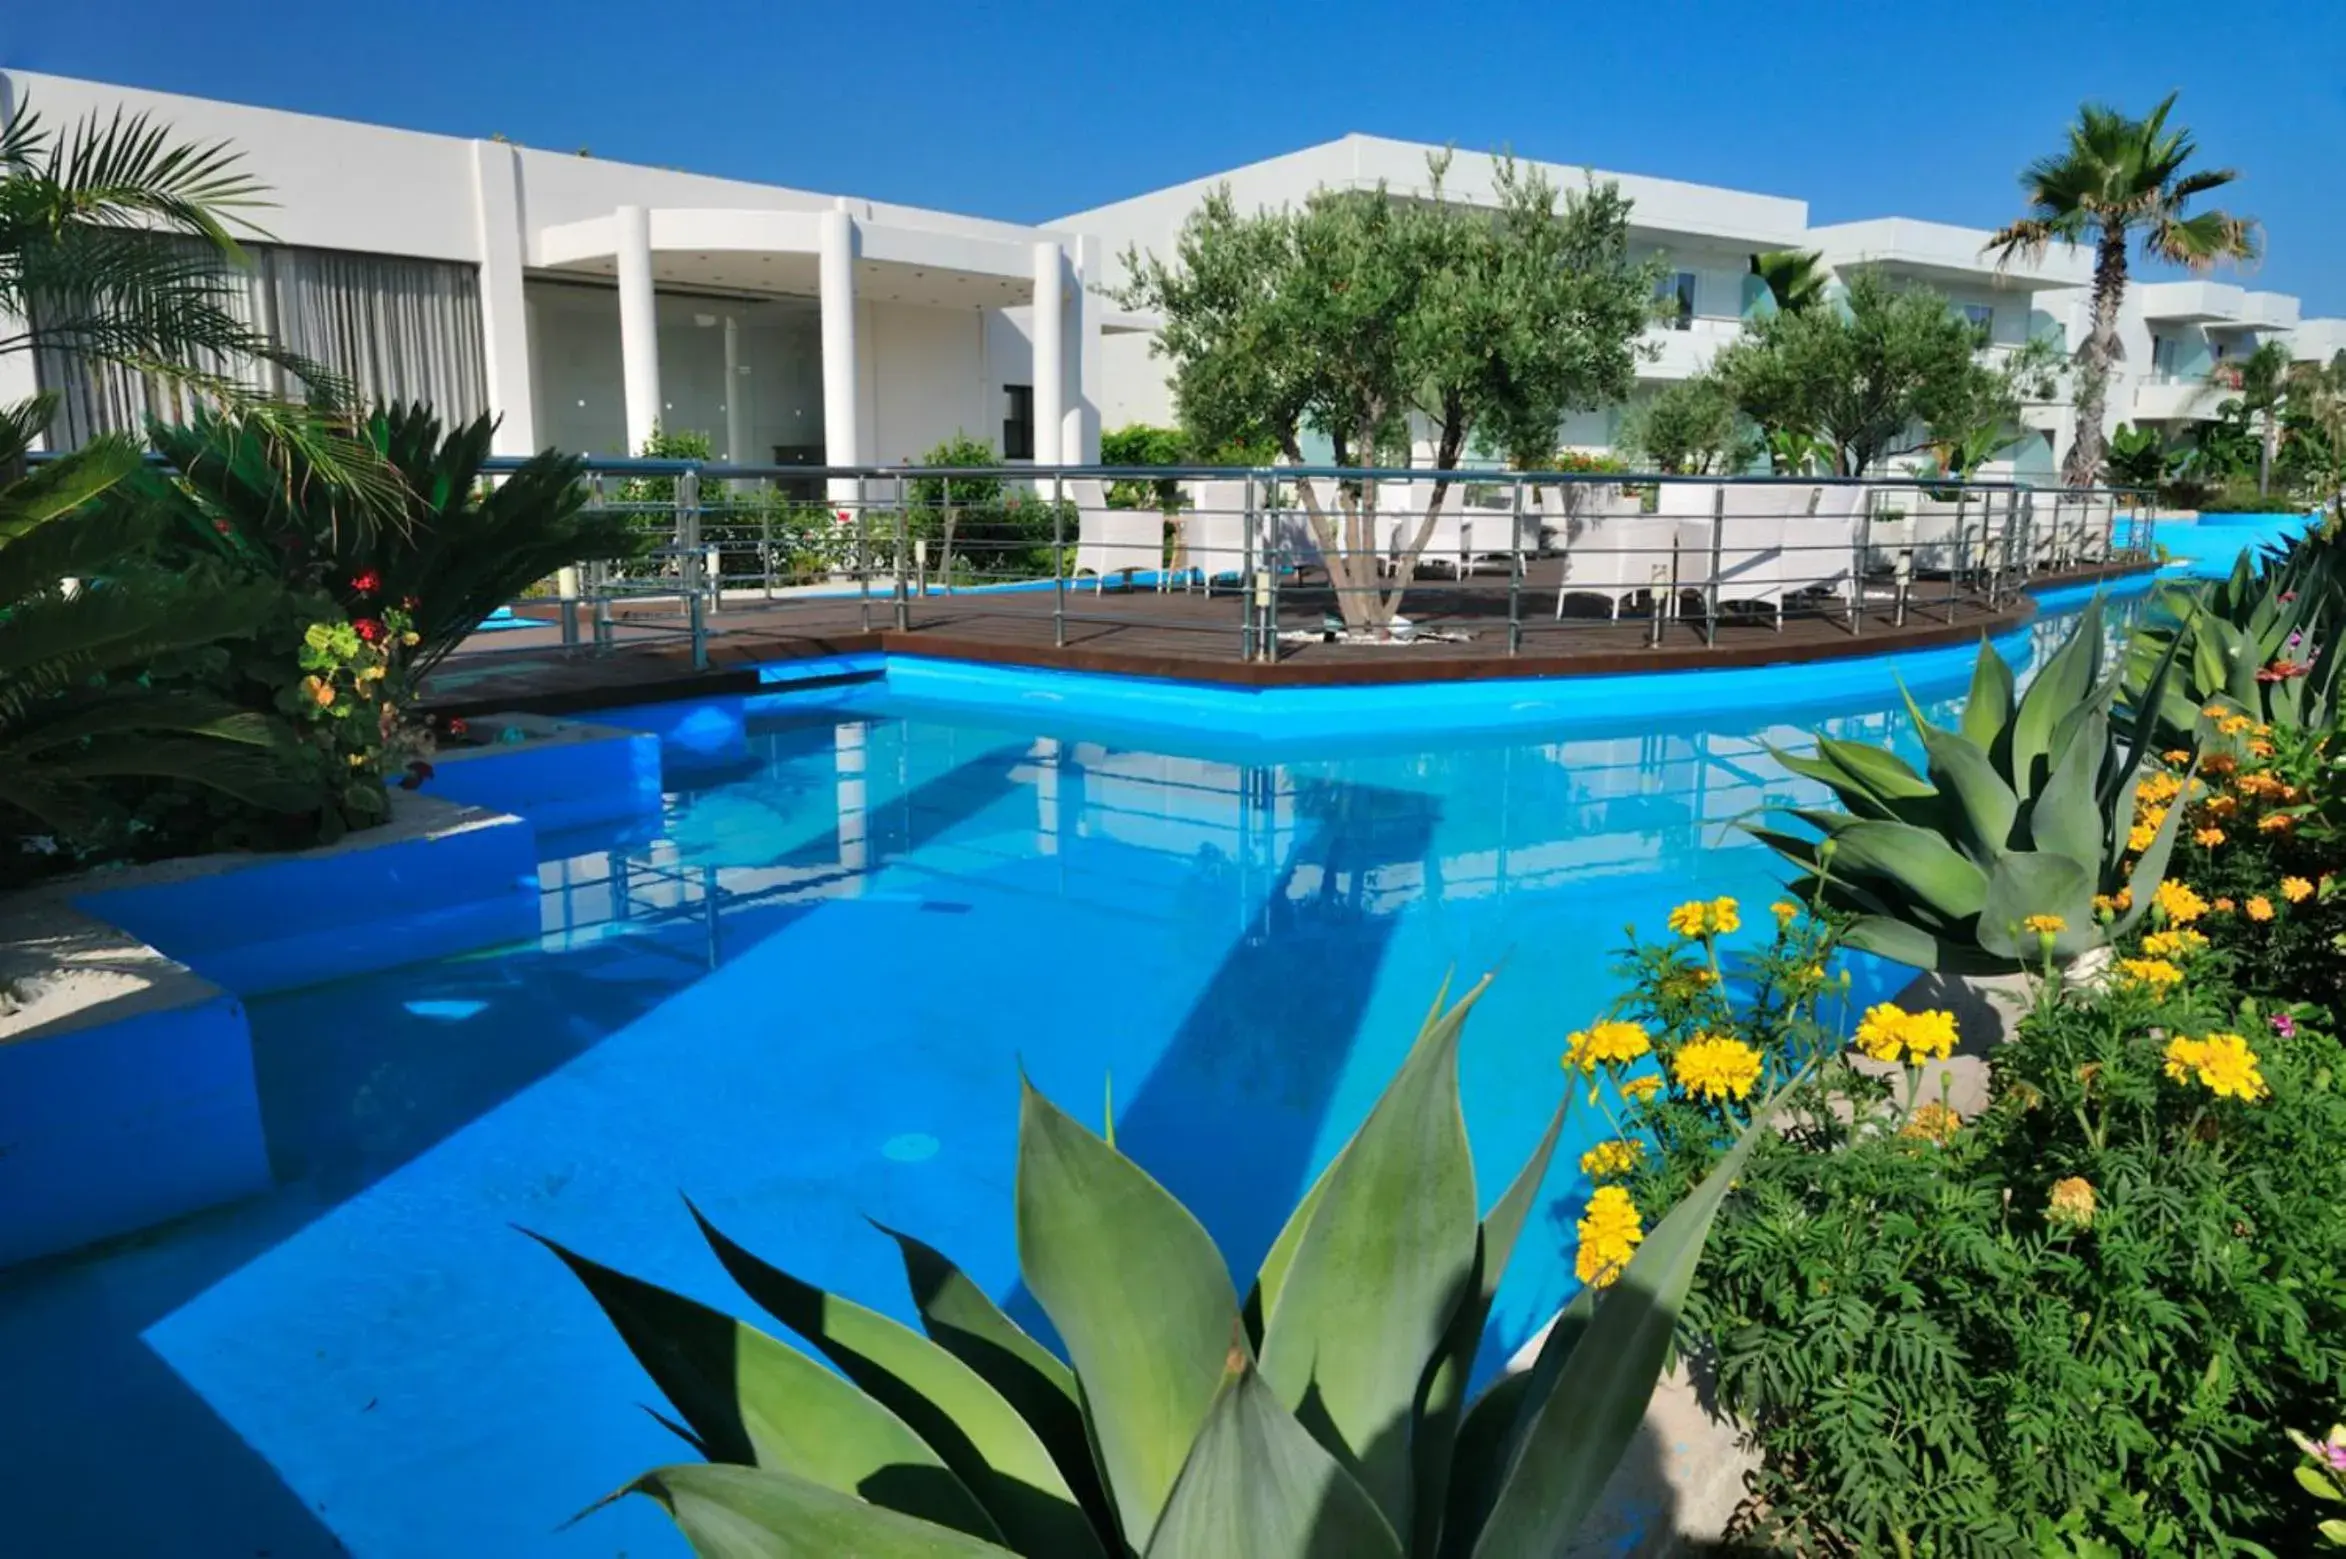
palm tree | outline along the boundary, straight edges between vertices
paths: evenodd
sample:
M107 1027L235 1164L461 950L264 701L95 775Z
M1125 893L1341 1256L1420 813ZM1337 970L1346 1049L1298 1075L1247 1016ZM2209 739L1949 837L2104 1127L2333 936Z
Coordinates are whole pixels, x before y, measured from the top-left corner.
M2128 252L2138 239L2144 256L2204 271L2223 259L2246 260L2258 253L2252 222L2220 210L2186 213L2190 200L2234 181L2235 170L2184 171L2198 148L2189 131L2166 124L2176 96L2171 93L2144 118L2136 119L2103 105L2083 104L2064 151L2035 161L2021 175L2029 213L1996 233L1987 246L2004 262L2018 256L2037 258L2055 241L2071 247L2091 243L2095 255L2091 329L2080 349L2076 436L2063 473L2073 485L2089 485L2098 477L2104 458L2103 418L2110 367L2119 358L2118 319L2128 277Z
M1751 272L1766 284L1780 311L1802 313L1822 299L1830 278L1819 251L1782 250L1754 254L1751 259Z
M230 306L229 272L247 262L237 235L264 236L244 215L265 204L262 186L239 169L240 155L224 143L182 143L147 115L90 116L55 138L29 110L0 129L0 353L52 350L117 365L151 376L331 472L358 495L368 516L392 516L401 502L395 477L354 434L350 388L323 366L284 350L239 318ZM288 370L307 390L302 405L272 400L238 376L261 360Z
M2237 363L2238 399L2241 409L2256 421L2259 431L2258 493L2268 493L2280 428L2280 411L2289 394L2294 361L2287 346L2278 340L2267 340Z

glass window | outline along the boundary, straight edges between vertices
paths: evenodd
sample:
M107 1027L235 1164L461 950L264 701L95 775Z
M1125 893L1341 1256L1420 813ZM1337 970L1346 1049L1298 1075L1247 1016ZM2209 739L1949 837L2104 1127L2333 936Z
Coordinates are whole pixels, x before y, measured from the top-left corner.
M1993 306L1980 304L1964 304L1959 306L1961 314L1975 330L1983 342L1992 339L1994 322Z
M1661 307L1662 321L1667 328L1683 331L1690 329L1695 313L1696 273L1681 271L1662 276L1656 284L1655 296Z
M1004 385L1007 406L1002 435L1002 454L1005 459L1033 460L1035 423L1032 386L1027 385Z
M2161 377L2172 377L2176 371L2178 342L2172 337L2154 335L2152 339L2152 372Z

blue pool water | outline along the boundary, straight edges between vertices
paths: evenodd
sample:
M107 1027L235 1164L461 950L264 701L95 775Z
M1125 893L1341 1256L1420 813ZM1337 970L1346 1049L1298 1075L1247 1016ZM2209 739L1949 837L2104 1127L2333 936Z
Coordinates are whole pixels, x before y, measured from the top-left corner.
M1018 1073L1094 1120L1112 1083L1120 1142L1204 1218L1245 1280L1293 1199L1368 1109L1446 972L1502 971L1467 1032L1463 1092L1486 1202L1530 1147L1559 1095L1562 1035L1605 1005L1625 922L1653 928L1685 896L1738 894L1763 923L1777 868L1731 826L1764 805L1811 797L1767 756L1819 724L1853 740L1910 747L1892 678L1825 720L1796 713L1800 673L1789 670L1771 716L1645 719L1474 742L1376 735L1285 754L982 718L907 702L884 685L641 712L665 734L663 813L632 835L545 840L538 943L253 1002L256 1057L277 1192L104 1251L0 1278L0 1440L10 1552L253 1556L682 1555L683 1545L644 1501L558 1524L642 1468L686 1453L637 1406L653 1392L584 1293L517 1225L734 1309L747 1311L691 1228L679 1191L745 1244L808 1278L909 1315L892 1248L867 1218L923 1235L1021 1309L1009 1227ZM1579 1126L1502 1294L1489 1353L1518 1344L1568 1291Z

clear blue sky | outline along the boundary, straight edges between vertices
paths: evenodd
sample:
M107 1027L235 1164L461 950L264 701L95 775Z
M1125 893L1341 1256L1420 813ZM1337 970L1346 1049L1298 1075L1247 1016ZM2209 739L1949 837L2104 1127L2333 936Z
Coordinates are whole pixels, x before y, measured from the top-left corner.
M2014 214L2017 169L2056 140L2081 98L2142 110L2174 88L2208 159L2244 175L2222 202L2262 221L2270 256L2246 281L2303 296L2309 315L2346 313L2346 0L1990 0L1799 4L1680 0L1658 5L1313 3L1277 8L1210 0L1141 6L975 5L924 0L629 0L471 0L359 6L255 0L234 7L142 0L81 4L25 0L0 36L0 63L462 135L499 133L528 144L1013 219L1040 220L1357 130L1803 197L1819 222L1894 214L1989 226Z

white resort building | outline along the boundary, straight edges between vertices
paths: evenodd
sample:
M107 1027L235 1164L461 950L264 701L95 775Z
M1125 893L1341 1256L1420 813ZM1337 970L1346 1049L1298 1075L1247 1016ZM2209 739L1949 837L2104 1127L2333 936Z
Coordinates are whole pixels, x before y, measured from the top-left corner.
M414 132L18 71L0 72L0 121L29 110L57 129L93 113L149 113L183 139L231 141L274 200L242 284L249 317L284 345L346 373L371 398L425 398L448 416L495 412L500 453L554 446L609 458L641 450L656 430L702 432L718 458L756 465L901 465L958 434L982 440L1008 461L1093 462L1102 426L1173 420L1164 362L1152 356L1151 323L1114 305L1129 248L1164 253L1205 193L1227 183L1242 210L1296 204L1318 187L1424 190L1430 146L1356 134L1032 227L460 137ZM1631 199L1634 246L1665 261L1667 317L1653 328L1640 380L1653 385L1695 374L1768 303L1750 260L1766 250L1815 249L1838 275L1864 266L1941 291L2004 351L2041 336L2073 346L2088 325L2090 258L2079 250L2001 266L1984 253L1986 231L1898 217L1811 227L1805 200L1543 163L1558 188L1611 180ZM2128 290L2108 420L2174 427L2217 415L2229 363L2276 337L2310 361L2346 350L2346 319L2301 320L2298 299L2215 280L2139 283ZM58 357L0 356L0 404L45 387L64 395L56 442L136 424L151 402L145 384ZM2050 479L2071 433L2068 406L2029 407L2031 439L1993 470ZM1565 448L1608 448L1626 407L1583 412L1559 431ZM1472 201L1492 187L1492 157L1460 152L1445 181L1452 197Z

